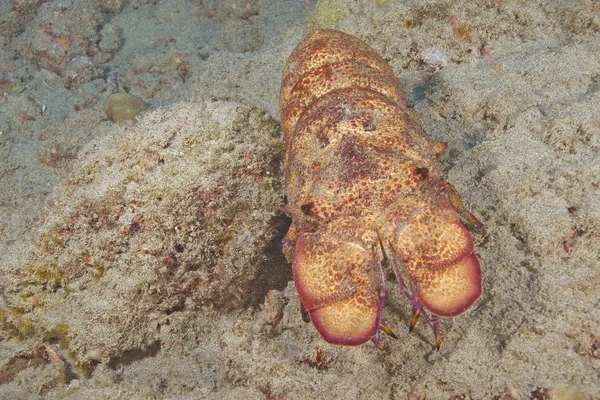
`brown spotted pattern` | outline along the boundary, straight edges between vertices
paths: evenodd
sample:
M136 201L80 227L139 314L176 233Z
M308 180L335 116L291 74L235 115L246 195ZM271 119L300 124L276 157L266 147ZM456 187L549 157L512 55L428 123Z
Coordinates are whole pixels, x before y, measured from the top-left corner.
M284 241L284 252L293 263L295 285L302 301L319 333L330 343L353 345L363 343L376 335L379 328L380 296L380 275L378 266L387 254L393 253L402 265L416 299L435 315L446 316L457 315L469 307L481 294L481 273L470 235L460 222L457 213L469 221L477 221L458 202L460 198L445 181L436 157L448 151L446 144L429 140L407 109L399 84L390 67L374 50L360 40L338 31L318 30L307 36L294 50L284 70L280 98L280 105L286 151L285 170L288 204L285 212L294 220Z

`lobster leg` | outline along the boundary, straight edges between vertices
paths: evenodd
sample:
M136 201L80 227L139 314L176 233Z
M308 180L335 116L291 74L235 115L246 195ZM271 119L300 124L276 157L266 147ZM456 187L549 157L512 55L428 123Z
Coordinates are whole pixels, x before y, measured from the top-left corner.
M377 324L379 328L377 334L372 339L373 343L379 348L377 349L384 350L380 343L380 331L382 331L389 336L395 339L398 338L390 328L385 324L381 318L381 312L383 308L385 297L385 281L383 269L382 265L383 255L382 249L380 246L376 252L376 262L378 270L379 275L380 287L380 302L378 311Z
M441 346L440 325L440 321L439 316L435 315L432 316L433 329L435 337L436 343L436 348L438 352Z
M410 326L409 328L409 332L413 332L412 331L416 325L421 315L421 313L420 309L416 308L413 305L413 314L411 320Z
M386 325L385 325L383 321L381 321L380 324L379 328L385 333L389 336L395 339L399 339L398 338L390 328Z
M439 317L435 315L429 316L421 304L419 300L415 298L415 296L410 293L400 273L399 265L399 261L393 253L390 255L393 269L401 288L406 297L410 300L413 306L413 315L411 319L410 330L411 332L414 327L420 318L421 314L434 332L437 351L441 345Z
M383 308L385 297L385 283L383 270L382 265L382 257L381 250L377 252L376 258L376 262L378 270L379 276L379 284L380 288L379 299L379 304L377 313L376 326L378 327L376 335L372 339L373 342L379 350L383 350L383 347L380 342L381 317L381 312Z

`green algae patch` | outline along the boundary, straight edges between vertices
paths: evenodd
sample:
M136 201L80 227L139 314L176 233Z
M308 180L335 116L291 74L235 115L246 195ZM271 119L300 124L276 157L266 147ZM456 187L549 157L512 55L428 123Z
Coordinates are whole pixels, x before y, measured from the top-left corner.
M0 310L0 327L3 331L7 332L9 337L13 337L22 340L32 337L36 330L34 321L30 317L26 316L24 310L14 307L2 307Z
M344 0L319 0L314 9L309 19L311 23L320 28L333 28L341 20L350 14L350 10Z
M37 285L43 287L44 290L52 291L53 292L60 288L66 287L68 281L68 277L63 270L55 265L35 264L27 264L23 266L24 278L24 285L36 286Z

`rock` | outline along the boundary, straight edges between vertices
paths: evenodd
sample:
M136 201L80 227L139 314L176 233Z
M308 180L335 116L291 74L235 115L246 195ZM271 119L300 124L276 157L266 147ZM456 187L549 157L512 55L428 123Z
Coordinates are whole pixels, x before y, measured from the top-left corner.
M151 355L160 349L160 343L172 338L170 321L180 316L192 330L210 324L223 313L245 307L251 299L257 273L262 264L273 233L273 218L280 214L283 202L281 187L281 146L279 125L261 110L234 103L210 102L206 103L184 103L154 112L134 126L104 124L110 131L85 147L70 176L57 186L47 205L47 213L27 263L18 269L23 278L11 279L19 287L3 288L14 295L0 303L0 328L3 335L37 341L58 340L67 353L69 365L84 376L89 376L98 362L115 366L126 354Z
M109 119L114 122L118 122L129 121L136 122L136 116L148 108L148 104L139 98L127 93L114 93L108 97L105 103L104 109Z

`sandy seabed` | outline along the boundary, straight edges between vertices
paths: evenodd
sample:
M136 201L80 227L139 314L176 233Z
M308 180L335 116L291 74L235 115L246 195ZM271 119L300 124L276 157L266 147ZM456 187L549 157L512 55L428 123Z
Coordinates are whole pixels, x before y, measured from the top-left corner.
M600 399L600 6L595 1L347 1L335 0L119 1L68 1L15 0L0 3L0 398L431 399ZM383 338L383 352L370 344L354 347L329 346L302 317L289 265L281 255L281 240L289 223L281 215L284 202L278 101L281 76L287 56L309 31L322 27L339 29L363 39L391 63L411 108L432 140L448 141L451 151L442 164L448 178L485 226L485 234L473 234L483 273L483 296L464 315L442 321L442 348L435 352L432 333L424 323L409 334L410 306L388 273L388 298L382 315L399 339ZM109 122L103 108L107 96L118 91L131 93L151 105L135 124Z

